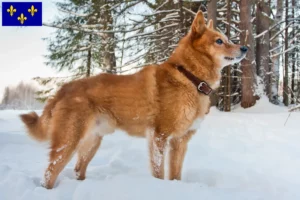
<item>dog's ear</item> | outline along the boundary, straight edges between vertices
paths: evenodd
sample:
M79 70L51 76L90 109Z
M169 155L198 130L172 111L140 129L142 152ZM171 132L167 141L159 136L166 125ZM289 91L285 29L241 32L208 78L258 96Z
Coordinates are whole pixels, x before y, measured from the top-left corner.
M214 26L213 21L214 20L210 19L207 25L207 28L212 29L214 29Z
M204 16L202 12L203 11L199 11L196 15L192 24L192 34L198 35L198 36L202 35L203 31L204 32L206 27L205 22Z

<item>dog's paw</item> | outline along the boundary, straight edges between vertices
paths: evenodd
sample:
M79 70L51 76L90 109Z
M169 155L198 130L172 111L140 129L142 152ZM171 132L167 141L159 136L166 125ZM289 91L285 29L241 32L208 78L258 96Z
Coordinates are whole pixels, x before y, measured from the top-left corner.
M51 189L54 187L49 185L50 184L47 184L45 180L42 180L40 183L41 186L47 189Z
M77 180L85 180L85 175L80 173L80 171L76 171L76 169L73 171L75 171L75 175Z

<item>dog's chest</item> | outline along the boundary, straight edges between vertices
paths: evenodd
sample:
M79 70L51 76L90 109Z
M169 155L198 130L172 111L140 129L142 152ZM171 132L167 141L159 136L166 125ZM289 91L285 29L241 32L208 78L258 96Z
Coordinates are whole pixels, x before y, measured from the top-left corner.
M189 129L190 130L195 130L199 129L201 124L204 119L199 117L195 119Z
M195 130L199 129L203 121L206 114L208 113L210 105L210 102L208 97L201 97L203 98L199 98L197 108L194 110L196 111L195 114L194 119L191 124L189 128L189 130Z

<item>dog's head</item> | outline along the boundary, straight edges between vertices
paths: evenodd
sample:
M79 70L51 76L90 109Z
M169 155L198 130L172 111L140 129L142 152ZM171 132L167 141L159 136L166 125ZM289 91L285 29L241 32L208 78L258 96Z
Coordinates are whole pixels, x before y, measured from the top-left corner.
M214 30L213 26L213 22L211 19L206 26L205 21L202 11L199 11L196 16L193 22L191 27L191 31L189 35L193 47L196 53L203 54L203 52L208 53L211 58L216 65L217 66L222 68L228 65L240 62L246 55L248 48L245 46L238 45L231 43L225 35L221 33Z

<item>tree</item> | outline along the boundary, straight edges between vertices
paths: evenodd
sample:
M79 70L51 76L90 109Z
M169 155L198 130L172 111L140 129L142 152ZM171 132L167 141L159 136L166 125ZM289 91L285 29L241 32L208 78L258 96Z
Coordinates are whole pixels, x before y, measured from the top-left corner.
M256 56L257 74L262 78L264 87L264 91L271 101L271 79L270 58L269 54L270 48L270 35L268 30L270 26L270 8L267 3L263 0L257 0L256 7L257 5L256 16L256 29L257 35L264 33L259 37L256 40Z
M276 55L271 58L272 60L272 65L271 69L272 73L271 84L271 90L270 99L272 103L278 104L278 93L279 81L280 73L279 75L280 57L280 48L281 44L280 37L280 27L281 26L277 25L282 20L283 10L283 0L276 0L276 4L275 9L276 7L276 13L274 23L276 25L271 33L273 40L271 40L272 52L273 55Z
M2 104L7 105L9 101L10 91L9 87L5 87L4 95L2 101L1 105Z
M218 27L217 26L217 0L210 0L208 3L208 10L207 10L208 12L207 17L209 21L211 18L214 22L214 28Z
M296 51L295 50L292 54L292 69L291 86L291 104L297 103L296 102L296 94L295 96L296 90L295 91L296 82L295 78L296 72L296 59L297 59L296 55ZM296 2L295 0L292 0L292 16L293 20L295 18ZM293 22L293 27L294 27L292 31L292 44L294 47L295 43L295 31L295 22Z
M288 50L289 46L288 39L288 28L286 28L285 31L285 49L284 62L285 60L284 67L284 71L283 88L283 102L285 106L288 106L289 104L289 90L288 92L289 84L289 57ZM285 2L285 23L287 27L288 25L288 9L289 1L287 0Z
M99 38L97 38L101 40L99 41L103 41L100 46L99 53L100 56L103 56L103 61L101 64L102 69L106 69L107 72L112 73L116 73L116 64L115 47L116 49L115 42L115 33L113 32L114 28L113 11L112 9L113 3L108 0L101 1L97 0L92 0L92 10L91 15L98 16L92 22L92 24L97 24L103 26L102 30L106 32L101 33Z
M231 81L231 66L228 66L224 69L225 73L225 79L224 86L225 84L224 91L224 111L229 112L231 111L231 88L232 90ZM227 24L225 25L226 29L226 34L229 39L230 39L231 33L231 12L231 0L226 0L227 8L227 14L226 12L227 18Z
M5 88L4 97L2 101L2 107L6 109L38 109L42 108L43 105L35 99L36 95L36 91L37 91L35 87L29 84L26 84L22 82L21 82L15 87L7 87Z
M132 19L133 23L131 25L135 31L132 36L125 38L131 40L127 46L132 46L132 42L136 45L133 51L132 56L126 64L122 67L126 67L132 65L137 65L133 68L137 68L149 63L161 63L167 59L173 51L182 37L188 32L194 16L199 7L199 2L185 1L180 0L178 1L173 1L157 0L152 3L151 1L147 1L145 5L147 8L147 12L139 13L135 13L134 17L139 19Z
M94 68L99 68L98 64L100 58L98 58L99 52L98 44L99 46L98 38L95 36L82 31L75 30L70 28L57 28L55 33L55 37L46 39L48 42L48 49L50 54L45 57L49 60L45 63L57 69L58 71L67 70L72 73L75 78L86 76L90 76ZM85 7L87 1L83 0L67 0L69 1L55 3L56 5L63 14L62 18L58 18L53 22L52 26L57 27L63 24L73 25L80 24L89 24L93 21L94 17L94 10L90 8ZM68 12L80 13L75 15L70 15ZM92 56L95 54L96 56Z
M256 102L255 90L256 84L256 71L254 51L254 40L253 36L251 18L252 20L251 13L251 9L253 4L253 0L240 0L240 28L242 32L241 33L240 37L242 45L246 45L249 49L247 55L246 59L245 59L241 62L242 76L242 95L241 106L244 108L248 108L253 106Z
M55 37L51 37L46 39L48 42L48 49L50 54L45 57L49 60L45 63L55 68L59 71L66 70L72 74L67 79L63 79L55 77L50 77L41 79L38 77L34 79L47 88L38 92L40 101L44 101L55 92L51 87L53 88L53 84L61 85L65 82L76 79L93 75L95 71L97 72L102 71L110 73L116 73L117 66L115 53L116 49L114 29L114 24L113 11L114 3L107 0L103 1L91 0L66 0L66 1L56 3L57 8L63 15L51 23L44 23L44 25L56 28ZM51 84L50 88L45 84Z
M217 0L211 0L208 2L207 11L207 20L213 20L214 24L213 22L214 28L216 28L218 24L217 21ZM214 106L218 105L219 99L218 93L211 93L210 100L211 100L211 104Z

